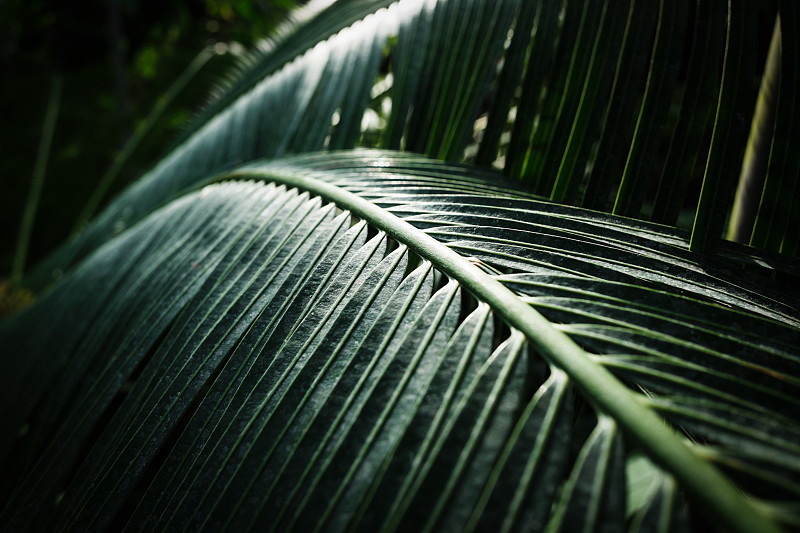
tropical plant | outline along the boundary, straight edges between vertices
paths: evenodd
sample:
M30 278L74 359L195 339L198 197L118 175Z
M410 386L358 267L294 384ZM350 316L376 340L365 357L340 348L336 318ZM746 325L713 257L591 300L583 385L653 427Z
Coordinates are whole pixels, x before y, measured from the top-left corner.
M780 2L780 72L763 199L749 246L722 240L756 100L754 20L745 1L689 1L342 0L307 5L320 13L264 53L150 172L111 203L86 229L27 277L29 287L49 287L30 308L2 322L2 524L5 529L378 530L670 531L713 528L751 532L800 527L800 299L797 291L798 149L797 104L798 6ZM692 231L676 227L695 166L705 170Z

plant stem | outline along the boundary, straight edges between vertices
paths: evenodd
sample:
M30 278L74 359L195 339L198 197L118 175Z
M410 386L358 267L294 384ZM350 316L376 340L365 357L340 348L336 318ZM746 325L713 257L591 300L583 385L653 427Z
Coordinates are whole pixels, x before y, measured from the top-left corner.
M138 126L120 151L115 156L110 167L102 177L77 219L71 231L73 236L77 235L86 225L97 209L114 181L135 150L165 110L188 82L206 63L214 54L213 49L205 47L195 58L172 85L165 94L158 98L154 106L142 123Z
M749 243L767 172L778 98L781 70L781 40L780 17L777 15L774 27L766 63L743 162L732 213L727 233L727 238L736 242Z
M27 200L21 221L12 268L10 280L13 284L17 284L21 281L24 271L33 226L42 188L61 100L63 81L62 75L55 73L52 78L49 97L44 119L41 136L31 183Z

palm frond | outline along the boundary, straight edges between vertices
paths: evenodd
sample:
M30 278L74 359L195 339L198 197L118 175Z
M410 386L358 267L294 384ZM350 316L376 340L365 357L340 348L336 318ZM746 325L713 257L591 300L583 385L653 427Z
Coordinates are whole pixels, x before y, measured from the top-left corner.
M709 527L750 532L800 528L800 405L800 293L789 225L798 202L789 195L771 237L783 255L720 240L744 148L753 93L754 28L743 1L720 3L646 2L423 0L355 2L341 0L276 45L161 162L118 198L78 237L53 255L27 282L41 288L60 278L31 308L0 323L3 359L0 446L4 529L403 530L666 531ZM781 97L783 116L776 125L766 196L793 182L792 127L798 110ZM657 221L675 223L695 163L706 170L693 230L648 222L645 202ZM797 10L781 1L781 28L794 37ZM683 54L685 18L693 19L692 54ZM699 143L715 102L713 137ZM378 114L378 129L364 126L368 114ZM780 83L788 95L794 78L787 74ZM384 150L346 150L358 145L383 146ZM685 80L677 63L689 57Z
M20 467L22 483L8 477L4 523L14 526L102 528L129 522L129 528L243 528L452 527L573 528L576 520L622 527L628 514L648 521L647 502L626 511L625 465L648 455L667 475L651 496L670 502L660 519L683 524L676 486L732 527L767 529L773 503L798 486L794 461L797 437L798 300L784 287L767 296L763 277L733 270L729 262L691 255L685 232L555 205L502 189L503 179L392 152L348 153L302 156L249 166L158 211L95 253L3 336L9 353L26 353L6 387L11 397L31 394L30 383L42 383L26 410L10 402L3 410L10 429L30 420L25 436L4 444L4 455ZM47 340L33 334L48 314L93 286L100 288L85 316L63 322ZM745 501L717 470L741 480L761 504ZM53 365L51 338L66 341ZM258 176L284 185L246 181Z

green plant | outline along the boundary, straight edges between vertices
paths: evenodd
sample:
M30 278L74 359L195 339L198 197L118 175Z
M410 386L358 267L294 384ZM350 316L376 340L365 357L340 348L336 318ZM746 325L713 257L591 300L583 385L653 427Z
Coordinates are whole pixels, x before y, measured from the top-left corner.
M693 527L765 532L797 527L800 466L798 407L800 324L795 253L797 200L774 207L768 238L783 255L721 240L755 100L755 35L744 1L697 3L694 37L683 36L690 2L340 0L274 47L220 100L158 165L105 209L76 240L68 243L27 279L30 286L48 286L55 271L63 276L30 308L3 321L2 492L9 497L1 518L7 529L280 529L477 529L670 531ZM765 191L796 186L799 164L793 92L798 8L781 2L782 86ZM683 198L696 160L706 171L692 231L673 227L687 203ZM693 43L685 77L678 72L685 42ZM713 114L713 135L703 150L703 126ZM669 124L678 85L683 103ZM646 195L651 181L661 182L652 200ZM664 164L655 164L660 148L668 149ZM639 220L647 211L662 224Z

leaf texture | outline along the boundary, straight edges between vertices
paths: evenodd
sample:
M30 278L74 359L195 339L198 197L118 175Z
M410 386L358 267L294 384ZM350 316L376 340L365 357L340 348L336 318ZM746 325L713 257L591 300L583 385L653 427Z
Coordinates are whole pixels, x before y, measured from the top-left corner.
M77 240L66 244L27 281L50 289L29 309L0 323L0 457L3 530L324 530L679 531L687 528L761 532L800 528L800 390L800 268L792 258L719 240L750 107L754 31L741 1L727 1L730 18L722 27L718 2L699 2L686 80L680 73L685 19L693 16L687 3L487 0L339 1L269 49L152 170L110 204ZM781 81L781 107L765 199L793 183L791 75ZM694 161L707 172L693 232L584 208L609 211L670 222L689 204L683 198ZM788 225L767 229L764 214L753 240L792 254ZM709 104L718 101L710 151L701 147ZM723 77L701 63L721 60L723 29L726 42ZM795 8L780 2L785 28L796 27ZM786 62L795 56L795 35L786 38ZM655 200L646 198L654 178L663 184ZM361 144L409 151L347 150ZM682 104L677 120L668 119L675 103ZM669 153L662 169L654 155ZM475 159L482 168L456 162Z
M574 341L591 366L608 369L624 392L615 402L633 401L670 422L683 437L670 437L699 462L728 474L770 510L798 488L798 329L796 294L776 285L772 298L755 289L764 276L734 270L726 261L691 256L684 232L534 200L460 167L390 152L344 152L330 155L299 156L242 169L231 176L272 177L287 186L239 180L210 184L161 209L98 250L53 292L3 330L4 352L14 353L18 341L35 365L16 368L26 384L49 361L61 361L63 370L44 375L45 385L7 395L32 397L24 410L4 400L4 419L28 427L6 446L6 463L16 473L4 490L11 496L2 516L7 527L169 529L447 529L557 530L668 527L686 521L675 490L699 497L684 473L672 471L652 444L577 375L563 371L548 338L521 333L503 304L486 304L478 287L450 278L461 267L442 263L413 240L348 207L288 185L294 176L311 178L367 200L377 210L407 221L491 279ZM90 286L108 287L104 301L83 311L92 319L68 325L77 339L56 350L32 340L42 321ZM659 481L642 503L631 509L625 464L652 453ZM751 509L749 519L793 518ZM708 491L726 491L711 479ZM148 255L123 253L148 247Z

